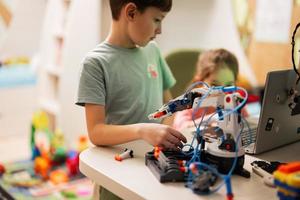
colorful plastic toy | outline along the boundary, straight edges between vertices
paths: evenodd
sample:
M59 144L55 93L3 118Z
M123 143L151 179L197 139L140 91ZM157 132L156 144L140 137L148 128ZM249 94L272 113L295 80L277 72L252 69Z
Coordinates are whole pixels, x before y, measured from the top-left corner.
M71 151L68 153L68 157L66 161L66 165L68 169L69 173L69 175L77 175L79 172L79 154L75 151Z
M126 148L122 154L118 154L115 156L115 160L120 161L121 161L128 158L132 158L133 156L133 150L127 149Z
M28 57L22 56L18 57L14 57L5 59L3 62L4 65L12 65L25 64L29 64L30 61Z
M300 161L296 161L298 162L294 162L279 166L278 170L277 170L273 173L274 177L274 183L276 186L278 190L277 194L280 199L283 200L296 200L300 199Z
M81 152L87 148L88 148L88 139L86 135L82 135L79 137L78 146L78 152Z
M0 176L1 176L5 173L5 169L4 164L3 166L0 162Z
M50 162L54 165L63 164L61 163L65 162L66 158L66 149L62 147L58 147L58 148L52 150L51 153L52 154L51 161L53 162Z
M64 197L68 199L71 198L77 198L77 196L75 192L74 191L70 191L66 190L64 191L61 192L61 193Z
M67 173L62 170L54 170L56 171L52 171L49 176L50 181L54 184L58 184L68 182L69 179Z
M48 178L48 174L50 169L50 165L49 161L45 158L41 157L37 157L36 159L35 157L34 164L34 170L36 174L41 176L43 179L47 179Z
M33 161L36 157L40 156L41 148L43 148L43 150L47 149L47 151L50 147L50 145L51 135L49 131L49 121L48 117L46 113L42 111L40 111L33 114L31 129L30 143L32 156Z

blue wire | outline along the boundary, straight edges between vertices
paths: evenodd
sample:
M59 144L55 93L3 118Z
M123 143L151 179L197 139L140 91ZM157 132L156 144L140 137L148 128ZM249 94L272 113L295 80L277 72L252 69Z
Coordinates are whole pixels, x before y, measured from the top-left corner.
M210 86L206 83L202 81L197 81L199 82L196 82L190 85L186 91L185 94L189 93L191 90L195 88L195 86L199 85L203 85L207 87L208 88L210 88Z
M194 164L199 165L205 166L207 169L211 171L223 180L214 190L209 190L211 191L207 194L211 194L217 192L226 182L225 180L230 178L235 168L237 162L238 156L238 147L236 144L235 153L235 157L234 161L230 170L226 175L220 173L216 170L217 169L210 166L205 163L201 162L194 162ZM239 138L243 129L243 126L238 136L237 141L239 141Z
M201 162L199 154L202 152L200 151L199 150L199 145L202 145L198 143L194 149L194 154L190 160L186 165L188 166L192 163L196 164L196 166L201 165L205 167L223 179L223 181L216 189L209 192L210 194L218 191L225 183L225 182L228 183L228 179L230 182L230 178L236 166L237 161L238 157L238 145L235 145L235 156L234 161L230 170L227 175L224 175L220 173L214 168L206 164ZM222 89L223 92L224 87L215 87L217 88L212 87L212 88L203 82L198 82L189 87L189 88L186 93L192 90L194 86L201 83L202 84L209 88L209 91L199 100L199 104L197 105L196 109L193 110L192 117L196 130L196 135L194 135L192 142L190 146L193 144L195 137L200 136L199 134L201 134L200 127L203 122L204 116L206 112L206 109L202 114L198 127L195 121L195 110L197 111L204 98L205 98L209 95L212 90L218 90ZM248 98L248 94L246 90L244 88L236 87L236 90L241 90L245 92L245 96L243 100L238 106L233 109L228 111L223 114L223 118L228 115L233 113L237 113L240 115L237 111L245 105ZM242 132L244 128L244 124L242 124L242 127L240 132L236 140L236 144L238 144ZM204 131L211 119L216 113L214 113L214 114L210 116L208 120L206 121ZM188 186L190 183L191 178L192 174L191 171L190 171L188 179ZM231 193L232 193L231 189L231 185L227 185L227 190ZM249 125L246 120L246 124L250 130ZM199 159L199 162L195 162L195 161ZM242 119L244 120L243 116Z

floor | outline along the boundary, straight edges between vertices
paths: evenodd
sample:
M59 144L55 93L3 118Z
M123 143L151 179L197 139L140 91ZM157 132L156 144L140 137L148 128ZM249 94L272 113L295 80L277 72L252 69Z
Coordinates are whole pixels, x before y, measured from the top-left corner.
M34 85L29 87L22 87L6 89L0 87L0 164L5 164L16 161L23 161L31 158L30 143L31 119L34 112L37 111L37 89ZM87 179L79 179L72 183L64 185L64 189L78 195L80 199L92 199L93 183ZM66 199L61 193L59 187L56 188L50 184L43 185L39 188L35 188L37 192L45 192L48 196L41 199ZM16 199L23 199L24 194L16 189L12 189ZM40 197L37 197L33 199L40 199ZM75 180L74 176L71 180ZM84 194L79 195L80 192Z
M32 114L37 108L36 90L37 90L36 86L26 86L11 88L0 88L0 163L10 162L20 160L29 159L31 154L29 146L30 132L30 125Z

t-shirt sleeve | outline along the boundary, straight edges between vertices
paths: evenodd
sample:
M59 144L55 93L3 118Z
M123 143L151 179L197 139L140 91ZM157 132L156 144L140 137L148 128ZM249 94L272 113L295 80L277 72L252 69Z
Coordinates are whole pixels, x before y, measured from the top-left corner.
M80 74L76 105L84 106L87 103L94 104L105 105L106 90L105 89L105 80L104 71L100 62L93 58L89 57L88 57L83 60L81 71Z
M159 49L157 48L158 49L159 57L159 61L161 68L162 75L163 81L163 90L166 90L171 88L175 85L176 81L168 65L162 55Z

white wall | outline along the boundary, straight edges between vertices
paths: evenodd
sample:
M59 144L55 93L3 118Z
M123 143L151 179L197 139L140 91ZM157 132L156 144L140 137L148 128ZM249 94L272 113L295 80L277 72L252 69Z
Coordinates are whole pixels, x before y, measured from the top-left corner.
M238 58L240 65L240 70L242 74L249 78L250 82L256 86L256 79L243 50L240 44L239 37L234 21L233 14L233 9L230 0L174 0L172 9L163 22L162 35L156 38L163 53L167 53L173 49L180 48L201 48L205 49L216 48L225 48L233 52Z
M39 45L39 40L44 14L45 12L46 0L14 0L14 6L13 17L5 38L2 42L0 46L0 53L1 57L18 56L26 56L31 57L37 52Z
M0 58L20 56L26 56L30 57L36 53L39 45L40 32L44 15L46 0L7 0L6 2L10 6L13 16L10 25L5 33L5 37L1 38L0 51ZM12 136L19 138L29 136L32 114L37 108L37 103L36 98L37 90L36 85L26 85L22 86L4 88L0 88L0 100L1 104L0 115L0 136L0 140L6 139ZM23 149L25 148L19 147Z
M77 136L87 133L85 119L84 108L81 108L75 104L77 93L81 63L87 52L95 47L100 41L101 23L100 19L101 13L101 1L97 0L73 0L70 8L65 36L65 41L63 55L63 70L61 78L61 87L59 93L59 100L61 104L58 127L62 129L65 134L67 141L74 142ZM72 143L68 145L75 146Z

